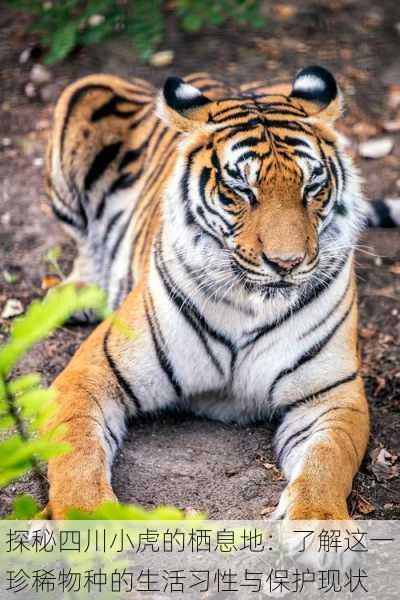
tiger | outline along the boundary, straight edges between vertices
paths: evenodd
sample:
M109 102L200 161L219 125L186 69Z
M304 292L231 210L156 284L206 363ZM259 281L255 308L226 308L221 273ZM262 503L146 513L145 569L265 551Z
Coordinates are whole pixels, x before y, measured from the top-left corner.
M168 78L161 92L140 78L130 81L104 74L86 76L67 87L57 102L48 149L46 179L54 213L77 243L77 256L68 282L80 285L95 284L104 290L112 314L95 328L54 382L58 409L49 426L64 424L62 439L72 447L69 453L51 458L48 465L49 497L46 514L55 519L64 519L72 507L91 512L101 503L117 500L111 485L112 461L128 430L140 416L171 408L227 423L247 423L270 420L277 424L274 441L277 462L287 482L273 516L277 519L349 519L347 500L369 440L369 411L361 375L357 333L357 293L354 266L354 249L366 218L376 224L383 209L387 219L392 219L388 203L369 209L362 195L360 178L335 124L343 109L342 95L333 74L322 66L309 66L298 72L291 83L269 85L260 81L234 87L205 73ZM117 325L117 319L133 330L133 336ZM95 320L90 312L78 315L81 320Z

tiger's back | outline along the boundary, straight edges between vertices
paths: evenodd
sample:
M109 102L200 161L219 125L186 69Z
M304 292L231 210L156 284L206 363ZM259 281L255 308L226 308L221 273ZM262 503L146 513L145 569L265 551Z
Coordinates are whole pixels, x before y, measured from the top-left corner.
M160 225L160 193L174 163L177 140L180 134L166 126L156 115L155 106L157 91L151 84L139 79L128 82L110 75L93 75L81 79L66 88L56 105L53 130L48 149L47 182L52 201L52 208L67 230L77 240L79 254L69 280L96 283L106 290L110 306L114 308L119 305L144 270L154 236ZM216 96L225 91L222 85L212 80L205 74L191 76Z

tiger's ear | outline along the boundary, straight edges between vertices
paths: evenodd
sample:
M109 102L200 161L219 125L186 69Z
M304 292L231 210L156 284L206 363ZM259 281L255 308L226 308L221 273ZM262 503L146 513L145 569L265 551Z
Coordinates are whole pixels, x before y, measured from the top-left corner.
M296 99L309 115L325 120L332 123L341 115L342 109L342 97L334 77L328 70L320 66L310 66L300 71L295 77L290 97Z
M209 114L209 106L212 101L204 95L195 87L187 83L183 79L176 77L171 77L166 80L162 93L160 93L157 104L157 115L170 126L180 131L189 131L198 127L207 122Z

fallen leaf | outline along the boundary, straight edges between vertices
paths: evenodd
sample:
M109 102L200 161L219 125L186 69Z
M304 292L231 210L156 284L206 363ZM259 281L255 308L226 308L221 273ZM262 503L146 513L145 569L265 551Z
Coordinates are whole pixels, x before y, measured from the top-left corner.
M275 464L271 463L263 463L264 468L271 472L273 481L279 481L284 479L281 472L280 471L276 466Z
M273 10L275 14L278 18L285 19L285 20L290 18L294 16L297 12L297 10L295 6L278 3L273 6Z
M271 514L275 509L275 507L270 506L262 509L260 513L263 516L269 514Z
M394 110L398 108L400 105L400 86L392 84L389 88L388 100L388 104L389 108Z
M397 275L400 275L400 263L395 263L397 264L392 265L389 269L390 272Z
M7 300L1 315L2 319L10 319L22 314L24 312L24 308L20 300L12 298Z
M362 496L361 495L357 495L356 504L356 509L361 513L365 515L369 514L375 511L376 507L370 502Z
M360 336L363 338L368 339L374 337L376 334L376 329L372 328L364 327L360 329Z
M42 278L41 283L41 289L46 291L47 290L52 288L60 284L61 280L61 278L55 275L47 275Z
M398 458L398 456L390 452L384 448L375 448L370 455L372 460L371 469L378 482L383 482L397 477L399 473L399 465L395 464Z
M352 128L352 132L356 135L362 138L368 138L377 134L379 130L378 129L375 125L365 122L362 121L355 123Z

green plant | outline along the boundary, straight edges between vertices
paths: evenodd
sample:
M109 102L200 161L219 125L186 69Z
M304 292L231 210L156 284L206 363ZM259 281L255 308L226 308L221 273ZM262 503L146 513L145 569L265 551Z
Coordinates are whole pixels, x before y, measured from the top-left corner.
M132 39L138 50L142 60L147 60L154 52L163 37L164 29L165 12L169 11L174 13L178 21L186 31L195 32L208 25L219 26L230 18L240 24L247 23L257 28L263 24L263 19L260 13L261 0L176 0L172 3L161 0L85 0L46 1L39 0L8 0L9 4L19 10L32 14L34 18L31 29L39 35L42 43L49 50L44 60L49 65L64 59L75 47L96 44L123 31Z
M94 309L101 315L105 315L105 300L104 293L94 286L78 289L71 285L67 285L61 288L53 290L43 301L34 301L29 307L25 315L14 321L8 341L0 349L0 430L6 430L6 436L0 443L0 487L19 477L32 468L40 474L38 461L47 459L68 450L67 445L49 440L53 432L39 433L41 427L54 409L54 389L41 386L39 375L33 373L11 378L11 374L20 359L38 342L44 339L69 318L74 312L88 308Z
M101 319L107 314L105 295L101 290L94 286L78 288L72 285L65 285L51 291L43 301L34 301L28 308L25 314L14 321L9 338L0 348L0 431L5 431L5 439L0 440L0 489L32 469L42 478L39 461L45 461L53 456L68 452L69 448L65 443L55 442L54 430L40 432L43 424L55 409L54 399L55 389L41 386L39 375L34 373L13 377L12 373L17 364L31 349L34 345L45 338L61 325L74 313L89 308L95 310ZM159 507L149 512L137 506L125 506L107 502L90 515L78 510L72 510L70 514L71 519L132 520L160 520L183 519L185 513L172 507ZM14 499L11 519L30 519L38 513L39 508L32 496L22 495ZM114 316L113 320L114 326L129 337L135 334L124 322ZM57 256L50 255L56 260Z

